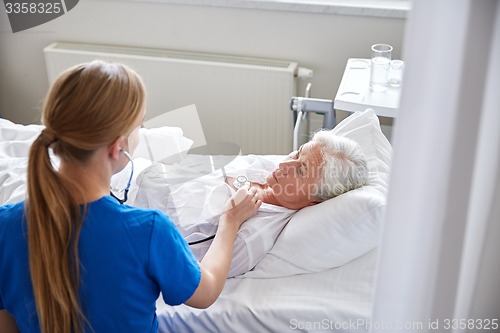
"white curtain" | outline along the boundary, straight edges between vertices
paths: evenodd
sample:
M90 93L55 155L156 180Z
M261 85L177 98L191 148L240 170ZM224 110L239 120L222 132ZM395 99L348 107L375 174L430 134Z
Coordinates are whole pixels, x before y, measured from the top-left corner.
M403 54L406 65L406 69L400 107L393 135L393 161L386 219L379 261L379 267L371 326L373 331L416 332L477 332L482 319L500 320L500 200L500 0L415 0L407 24Z

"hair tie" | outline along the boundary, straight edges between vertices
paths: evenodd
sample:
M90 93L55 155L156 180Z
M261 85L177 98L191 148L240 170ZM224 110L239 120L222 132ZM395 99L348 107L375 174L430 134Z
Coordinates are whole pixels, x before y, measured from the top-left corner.
M44 128L46 129L43 129L39 137L44 145L47 147L48 147L52 144L57 141L57 137L54 131L48 128Z

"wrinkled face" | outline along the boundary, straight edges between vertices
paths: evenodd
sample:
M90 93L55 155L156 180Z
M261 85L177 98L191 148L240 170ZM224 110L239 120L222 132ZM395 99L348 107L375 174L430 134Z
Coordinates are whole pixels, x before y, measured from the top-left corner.
M309 142L301 146L297 152L293 152L284 160L279 165L271 174L267 176L266 181L273 191L275 198L281 206L292 209L300 209L315 203L314 195L317 193L317 185L321 177L321 171L323 160L319 143Z

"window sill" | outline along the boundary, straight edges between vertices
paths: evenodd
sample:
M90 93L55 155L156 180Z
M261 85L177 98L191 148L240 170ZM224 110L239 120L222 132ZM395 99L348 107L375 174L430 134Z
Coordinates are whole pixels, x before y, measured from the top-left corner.
M411 0L314 0L310 1L306 0L127 0L138 2L149 2L171 4L202 6L220 7L250 9L284 11L307 13L333 14L342 15L369 16L379 17L402 18L406 18L411 8Z

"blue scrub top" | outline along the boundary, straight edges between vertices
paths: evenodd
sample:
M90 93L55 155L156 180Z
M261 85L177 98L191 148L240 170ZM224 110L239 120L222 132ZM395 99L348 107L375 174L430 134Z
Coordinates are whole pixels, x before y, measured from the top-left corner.
M87 205L87 210L79 241L79 255L81 267L80 298L83 311L95 332L157 332L156 301L161 290L166 304L176 305L184 302L191 297L198 286L201 276L199 265L185 241L167 215L159 211L143 209L118 204L112 197L104 197ZM26 221L24 217L24 202L0 207L0 310L5 309L16 318L19 329L23 332L40 332L29 271ZM86 327L87 332L93 331Z

